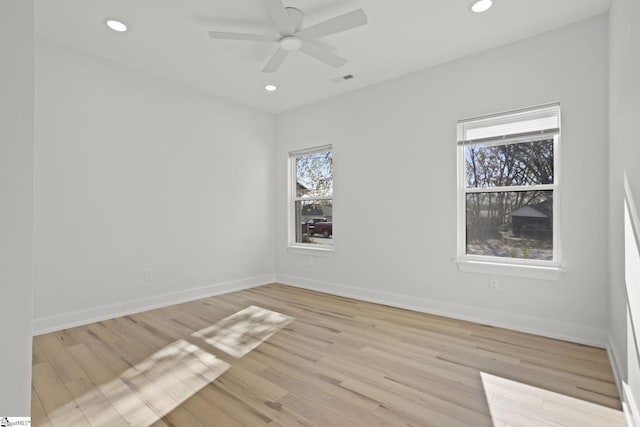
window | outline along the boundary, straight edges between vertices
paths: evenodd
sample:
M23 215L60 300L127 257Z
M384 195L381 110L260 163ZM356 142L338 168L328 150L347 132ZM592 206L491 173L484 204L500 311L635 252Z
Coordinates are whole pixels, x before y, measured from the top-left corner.
M290 170L289 179L290 196L289 245L293 246L323 249L331 249L333 245L333 158L331 146L324 146L301 151L292 152L289 156L289 166Z
M527 266L554 267L559 266L559 198L558 185L559 169L558 152L560 133L560 108L558 103L524 110L460 121L457 126L459 171L458 234L458 260Z

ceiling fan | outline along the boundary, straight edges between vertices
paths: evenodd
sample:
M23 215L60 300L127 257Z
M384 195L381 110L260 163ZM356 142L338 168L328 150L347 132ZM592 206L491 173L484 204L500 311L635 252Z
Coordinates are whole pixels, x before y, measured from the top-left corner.
M367 16L361 8L302 29L303 12L296 8L283 6L282 0L263 0L267 10L278 31L279 35L250 34L227 32L209 31L209 37L216 39L241 40L274 42L279 44L279 48L263 68L263 73L271 73L277 71L290 52L298 50L328 65L338 68L346 63L346 59L333 53L326 48L310 43L319 38L338 33L367 24Z

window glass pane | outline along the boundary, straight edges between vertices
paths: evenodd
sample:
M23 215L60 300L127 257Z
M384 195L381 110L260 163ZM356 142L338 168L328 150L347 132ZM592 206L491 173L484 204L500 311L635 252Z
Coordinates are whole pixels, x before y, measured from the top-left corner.
M537 260L553 260L553 191L522 191L518 192L475 193L466 195L466 253L470 255L480 255L513 258L521 258Z
M483 188L504 186L550 184L554 184L554 139L545 139L534 141L502 145L473 145L465 147L465 179L467 188Z
M296 197L332 197L333 187L332 173L333 174L332 151L326 151L297 157L295 158L296 173Z
M295 218L296 230L295 235L296 239L296 243L307 243L329 245L333 245L332 214L332 200L325 200L319 201L299 201L295 202Z

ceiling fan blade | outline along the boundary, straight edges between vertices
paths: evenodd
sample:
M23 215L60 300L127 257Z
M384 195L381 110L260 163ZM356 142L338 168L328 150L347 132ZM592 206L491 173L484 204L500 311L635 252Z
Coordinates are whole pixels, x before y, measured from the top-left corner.
M262 71L265 73L271 73L276 71L281 65L285 59L288 55L290 51L280 48L278 49L265 66Z
M249 34L239 33L225 32L209 31L209 36L214 39L244 40L259 41L267 41L278 42L281 38L278 36L267 35Z
M284 6L281 0L264 0L265 7L276 27L276 28L281 35L291 35L294 31L294 27L289 15L286 11Z
M300 10L296 8L292 7L286 7L285 9L287 13L292 24L294 33L298 32L302 29L302 25L304 16L304 13Z
M325 21L309 27L297 33L297 36L305 38L318 38L329 35L334 34L360 26L365 25L368 21L365 13L361 8L353 11Z
M307 43L303 42L299 50L322 62L337 68L345 64L347 61L346 59L333 53L326 49Z

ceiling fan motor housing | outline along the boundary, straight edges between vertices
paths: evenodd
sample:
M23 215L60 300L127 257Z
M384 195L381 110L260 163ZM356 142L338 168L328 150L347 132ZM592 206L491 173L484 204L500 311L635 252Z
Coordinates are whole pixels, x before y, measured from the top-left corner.
M293 36L286 36L281 39L280 40L280 47L285 50L289 51L298 50L302 45L302 41L300 38Z

